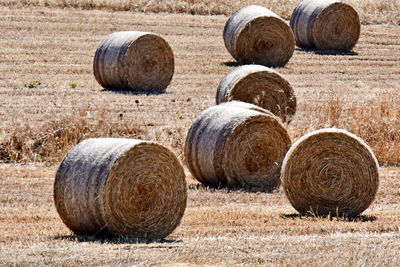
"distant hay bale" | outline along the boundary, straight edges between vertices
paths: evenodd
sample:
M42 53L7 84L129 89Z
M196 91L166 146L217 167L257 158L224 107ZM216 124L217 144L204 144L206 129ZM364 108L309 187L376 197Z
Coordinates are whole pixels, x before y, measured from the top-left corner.
M187 197L185 175L182 167L175 155L166 148L153 142L128 139L106 138L88 139L80 143L70 150L62 162L57 172L54 187L54 201L59 215L68 228L77 234L95 234L102 233L141 238L162 238L168 235L178 226L185 210Z
M241 101L254 104L270 111L275 115L281 118L283 122L290 122L296 110L296 98L293 89L288 81L275 71L269 68L259 65L245 65L237 68L228 74L221 82L217 90L216 101L217 104L234 100Z
M94 76L101 86L108 89L140 91L164 91L170 83L172 79L174 71L174 57L172 49L166 41L158 35L146 32L129 31L123 32L115 32L109 35L106 39L102 41L95 54L93 66L94 72Z
M230 17L225 26L223 35L226 48L233 57L241 64L259 64L267 66L285 66L293 54L295 45L293 33L289 26L276 14L270 10L261 6L251 5L239 10Z
M358 137L344 130L336 129L323 129L307 134L294 143L284 159L281 177L284 190L292 206L302 214L311 213L321 215L357 216L370 206L377 192L379 182L378 163L371 149Z
M240 187L265 191L270 191L280 185L279 179L281 163L291 144L291 140L285 128L273 114L266 110L251 104L233 101L206 109L193 124L188 133L184 149L187 165L194 178L206 185L216 187L222 186L233 187Z
M290 21L290 25L293 30L295 37L297 46L305 48L309 48L321 50L326 50L349 51L356 45L360 35L360 22L358 14L353 7L345 3L335 0L304 0L295 8Z

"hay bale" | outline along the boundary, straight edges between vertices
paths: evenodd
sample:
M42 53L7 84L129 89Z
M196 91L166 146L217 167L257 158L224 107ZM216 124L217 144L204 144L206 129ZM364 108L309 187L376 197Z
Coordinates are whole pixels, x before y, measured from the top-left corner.
M217 104L234 100L241 101L254 104L270 111L275 115L281 118L283 122L290 122L296 110L296 98L293 89L287 80L274 70L260 65L245 65L237 68L228 74L221 82L217 90L216 101Z
M243 108L259 112L266 114L270 116L275 116L271 112L261 107L257 106L253 104L240 101L232 100L234 101L230 101L231 105L235 107ZM220 105L224 105L222 102Z
M356 44L360 35L360 22L358 14L353 7L345 3L335 0L304 0L296 7L291 17L290 24L295 36L297 46L307 48L325 50L350 51Z
M293 33L288 25L276 14L270 10L261 6L251 5L239 10L230 17L225 26L223 35L226 48L233 57L241 64L259 64L267 66L284 66L293 55L295 45Z
M228 102L210 108L204 111L191 126L186 139L184 152L187 165L194 178L206 185L216 187L224 186L231 187L242 187L265 191L269 191L277 187L280 183L279 179L281 163L291 144L288 134L285 128L273 114L252 104L233 102Z
M121 90L146 91L164 91L170 83L172 79L174 71L174 56L171 48L167 42L160 36L152 33L133 31L126 31L124 32L114 32L102 41L95 54L93 66L94 72L94 76L101 86L108 89Z
M320 215L357 216L369 207L375 197L379 185L378 163L371 149L358 137L344 130L336 129L323 129L307 134L294 143L284 159L281 176L283 188L290 202L295 209L302 214L310 213Z
M185 210L187 197L185 177L183 169L175 155L166 148L153 142L129 139L104 138L88 139L80 143L70 150L62 162L57 172L54 187L54 201L59 215L68 228L77 234L93 234L102 233L141 238L163 238L172 232L180 222Z

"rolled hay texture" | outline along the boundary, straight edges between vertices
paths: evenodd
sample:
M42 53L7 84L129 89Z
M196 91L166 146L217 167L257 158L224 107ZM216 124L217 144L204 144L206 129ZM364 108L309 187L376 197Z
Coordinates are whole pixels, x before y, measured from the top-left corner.
M325 50L350 51L356 44L360 35L360 22L358 14L352 6L335 0L304 0L296 7L291 17L290 24L295 36L297 46L306 48Z
M283 161L281 178L283 187L286 195L293 207L301 214L334 215L353 217L358 215L368 208L374 199L378 189L379 180L378 163L372 151L365 142L356 136L344 130L336 129L322 129L307 134L294 143Z
M107 138L97 138L83 141L70 150L60 165L56 175L54 187L54 199L56 208L61 218L68 228L77 234L111 234L123 236L142 238L163 238L172 232L178 225L185 211L187 197L185 175L182 167L175 155L166 148L153 142L129 139Z
M198 117L189 130L184 149L187 165L194 178L207 186L220 187L242 187L253 190L270 191L279 186L280 182L279 178L280 174L281 163L291 144L291 140L285 128L277 117L270 112L254 105L235 101L218 105L207 109Z
M275 115L281 118L283 122L290 122L296 110L296 98L293 89L288 81L275 71L264 66L258 65L245 65L237 68L228 74L221 82L217 90L216 101L217 104L234 100L241 101L254 104L270 111Z
M172 49L166 41L158 35L146 32L130 31L114 32L102 41L95 54L93 66L94 72L94 76L101 86L107 89L120 90L143 91L154 91L163 92L171 82L174 71L174 57Z
M251 5L239 10L230 17L225 26L223 35L226 48L233 57L241 64L259 64L273 67L286 65L293 54L295 45L293 33L289 26L276 14L270 10L261 6Z

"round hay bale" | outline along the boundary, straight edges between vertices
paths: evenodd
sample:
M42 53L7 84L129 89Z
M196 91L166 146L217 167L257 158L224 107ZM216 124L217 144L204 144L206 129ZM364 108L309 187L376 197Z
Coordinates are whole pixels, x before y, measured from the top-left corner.
M293 33L289 26L276 14L270 10L261 6L251 5L239 10L230 17L225 26L223 35L226 48L233 57L241 64L259 64L267 66L285 66L293 54L295 45Z
M96 138L83 141L70 150L60 165L56 175L54 187L54 200L57 211L66 226L77 234L110 234L140 238L163 238L172 232L178 225L185 211L187 197L185 175L182 167L175 155L166 148L153 142L129 139L107 138Z
M275 115L281 118L283 122L289 122L295 113L296 109L296 99L293 89L287 80L274 70L260 65L245 65L237 68L228 74L221 82L217 90L216 101L217 104L234 100L241 101L254 104L270 111Z
M287 131L278 118L268 111L251 104L234 102L229 102L206 109L190 128L186 139L184 152L187 165L194 178L207 186L220 187L224 186L231 187L241 187L264 191L270 191L280 185L280 169L282 161L291 144Z
M163 92L171 82L174 71L174 57L172 49L166 41L158 35L146 32L129 31L123 32L114 32L101 42L96 51L93 64L94 76L101 86L107 89L120 90L145 91L152 91Z
M290 24L295 36L297 46L307 48L325 50L350 51L356 44L360 35L360 22L359 17L355 9L351 5L334 0L304 0L296 7L291 17Z
M356 136L344 130L336 129L322 129L305 135L295 142L287 154L283 162L281 178L285 193L293 207L302 214L328 215L353 217L358 215L368 208L374 199L378 189L379 180L378 163L372 151L365 142Z
M232 100L234 101L230 101L230 105L235 106L233 107L238 107L247 109L259 112L266 114L270 116L275 116L271 112L261 107L257 106L253 104L240 101ZM224 103L219 104L222 105L224 105Z

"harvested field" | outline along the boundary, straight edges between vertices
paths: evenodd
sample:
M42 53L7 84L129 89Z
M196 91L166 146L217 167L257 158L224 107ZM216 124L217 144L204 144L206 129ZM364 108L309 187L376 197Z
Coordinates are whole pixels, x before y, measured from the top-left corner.
M214 97L220 80L235 67L236 63L224 47L222 32L227 16L196 16L177 14L147 14L127 12L86 11L74 9L49 9L43 8L15 9L1 8L0 17L4 33L1 41L0 82L0 144L0 158L6 161L57 161L75 144L84 138L103 136L154 139L172 147L181 156L183 140L193 120L206 108L214 105ZM307 132L325 126L343 127L366 140L382 163L398 163L400 158L400 121L396 119L400 113L400 72L398 55L400 50L400 26L363 25L361 39L352 54L319 54L298 48L287 66L278 70L291 84L298 100L298 110L288 130L294 139ZM158 32L170 43L175 55L175 73L167 94L149 95L136 95L120 92L104 91L94 78L92 67L93 57L99 43L112 31L132 30Z
M159 13L139 13L111 7L87 10L58 5L46 7L44 1L37 4L22 5L15 1L0 2L0 25L2 29L0 44L0 161L6 163L0 165L0 265L27 264L50 265L128 265L133 264L175 266L180 263L184 266L207 264L212 265L263 265L270 264L293 265L399 265L400 177L400 137L400 38L399 13L385 13L386 18L379 16L381 9L375 6L377 17L367 17L368 12L360 12L363 23L359 42L352 53L318 53L297 48L288 65L277 70L293 85L297 99L297 111L288 129L293 140L310 131L323 127L338 127L345 128L363 138L372 148L381 164L381 182L376 201L355 221L333 218L298 217L281 190L271 194L205 189L189 176L188 208L179 227L165 242L141 243L136 240L106 240L75 237L62 223L55 210L52 198L52 187L58 162L73 145L88 137L127 137L155 140L170 148L183 161L183 146L187 131L195 118L205 109L213 105L218 83L237 65L224 46L222 35L228 12L213 16ZM103 90L93 76L92 64L94 53L100 42L111 32L126 30L157 32L166 39L174 51L176 68L174 76L166 94L136 94ZM380 1L384 11L397 9L399 1Z

